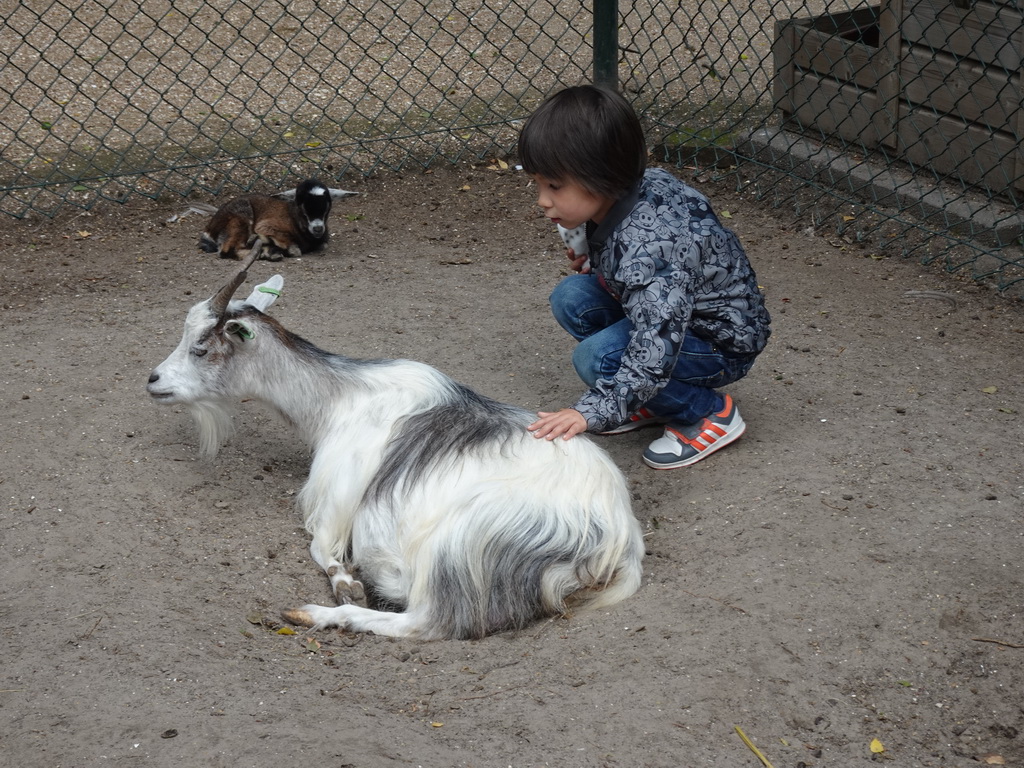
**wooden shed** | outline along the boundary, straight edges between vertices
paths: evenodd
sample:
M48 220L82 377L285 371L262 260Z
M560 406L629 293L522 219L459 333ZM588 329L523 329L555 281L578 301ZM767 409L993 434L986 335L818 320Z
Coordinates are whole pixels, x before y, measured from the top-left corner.
M916 167L981 187L1020 206L1024 200L1024 119L1022 73L1024 22L1021 0L885 0L881 4L812 18L794 18L778 22L773 50L775 69L774 98L786 126L852 142L869 149L880 148Z

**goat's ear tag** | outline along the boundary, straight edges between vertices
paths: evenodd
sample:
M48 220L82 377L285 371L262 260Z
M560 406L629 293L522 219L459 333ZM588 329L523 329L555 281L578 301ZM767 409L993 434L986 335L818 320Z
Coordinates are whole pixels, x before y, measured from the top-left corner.
M224 327L226 333L236 335L243 341L252 340L255 336L254 332L245 324L236 320L231 320L226 323Z
M281 293L283 286L283 277L280 275L275 275L267 281L255 287L245 303L254 307L264 313Z

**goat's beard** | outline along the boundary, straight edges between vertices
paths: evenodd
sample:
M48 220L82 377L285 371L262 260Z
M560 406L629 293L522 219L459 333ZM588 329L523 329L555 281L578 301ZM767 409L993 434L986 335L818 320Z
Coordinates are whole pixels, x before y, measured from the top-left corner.
M213 459L217 454L221 446L232 434L234 429L232 412L221 403L205 401L190 404L189 406L197 426L199 434L200 454L203 459Z

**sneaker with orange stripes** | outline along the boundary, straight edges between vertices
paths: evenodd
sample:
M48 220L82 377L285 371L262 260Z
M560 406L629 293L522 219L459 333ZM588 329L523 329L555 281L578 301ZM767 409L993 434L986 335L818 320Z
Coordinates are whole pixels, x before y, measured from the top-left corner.
M694 424L685 425L670 423L666 426L662 437L653 441L644 452L643 460L649 466L656 469L672 469L691 465L739 438L743 433L746 426L731 397L724 395L725 404L722 410Z
M658 416L646 408L640 408L637 412L631 415L625 422L618 426L599 433L602 435L617 435L633 431L644 427L665 424L670 419Z

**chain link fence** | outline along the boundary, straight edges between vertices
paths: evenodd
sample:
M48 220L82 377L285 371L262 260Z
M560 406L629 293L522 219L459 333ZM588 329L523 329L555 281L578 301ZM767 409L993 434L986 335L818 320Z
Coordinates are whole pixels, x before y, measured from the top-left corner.
M441 3L428 0L56 0L22 3L0 0L0 50L10 51L0 75L0 212L18 218L131 197L214 199L230 191L291 187L298 178L315 175L329 181L430 166L510 157L521 122L555 88L593 79L597 49L617 51L611 76L641 114L658 160L734 178L736 184L880 254L896 251L1008 287L1024 283L1020 205L1024 192L1021 52L1024 47L1021 0L892 0L874 5L813 0L693 0L689 3L528 0ZM618 20L606 30L594 28L598 15Z

